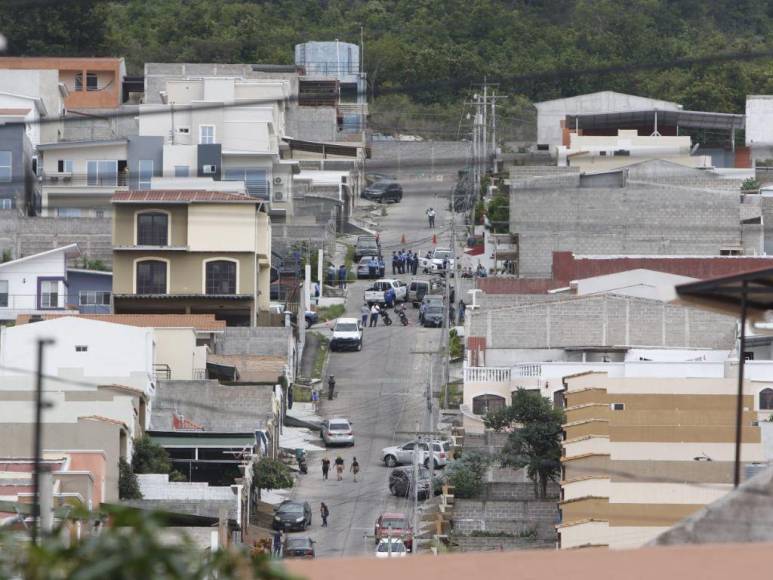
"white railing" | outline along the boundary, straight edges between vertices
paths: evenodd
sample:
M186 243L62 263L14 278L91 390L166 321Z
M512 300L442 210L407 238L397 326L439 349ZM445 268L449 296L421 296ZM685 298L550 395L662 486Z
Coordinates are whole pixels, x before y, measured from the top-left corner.
M528 363L524 364L518 364L514 366L512 370L514 376L525 377L540 377L542 374L542 365L538 363Z
M508 367L466 367L464 370L464 379L465 383L471 382L488 383L494 383L509 382L511 379L511 369Z

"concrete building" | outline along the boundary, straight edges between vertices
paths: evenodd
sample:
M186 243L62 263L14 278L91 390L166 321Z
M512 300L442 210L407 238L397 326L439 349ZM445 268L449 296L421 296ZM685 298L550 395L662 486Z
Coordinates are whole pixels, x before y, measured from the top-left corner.
M561 523L558 527L561 549L604 545L613 548L632 548L644 545L677 522L732 490L735 431L735 402L737 383L736 378L662 378L655 382L648 378L614 377L602 371L565 377L566 419L563 441ZM763 460L752 385L746 382L741 453L745 466Z
M570 128L563 125L567 115L611 113L631 111L642 111L655 109L670 111L680 111L683 107L676 103L621 93L613 91L602 91L593 93L535 103L537 110L537 139L538 147L550 150L554 147L564 144Z
M755 219L741 219L742 206L738 193L709 190L699 187L671 186L664 184L626 183L626 175L605 174L599 177L618 178L618 183L599 183L584 176L567 174L548 178L524 179L511 184L510 208L510 232L518 238L517 270L522 278L545 278L551 275L552 253L558 251L572 251L579 254L604 255L679 255L686 256L757 255L763 253L764 233L757 207Z
M773 95L748 95L746 101L746 131L745 135L746 145L750 149L752 162L755 166L760 162L773 160Z
M29 137L34 147L41 143L54 142L63 138L64 125L61 119L65 113L65 99L69 93L66 85L59 80L59 74L57 70L50 70L8 69L0 68L0 100L3 108L20 106L24 108L31 108L27 115L32 120L45 119L44 123L36 123L29 127ZM21 103L18 99L23 99L27 103ZM34 107L29 106L34 100Z
M270 221L261 202L250 196L219 192L156 190L116 193L113 199L114 211L113 230L114 312L121 313L213 314L230 325L255 326L259 313L268 313L270 276L271 236Z
M41 203L39 183L36 177L37 161L34 148L39 143L40 129L39 119L46 118L47 112L41 99L32 97L23 97L0 92L0 209L7 210L15 209L19 215L34 215L39 212Z
M109 314L112 309L112 271L89 270L80 268L67 268L67 304L76 306L79 312L89 314Z
M124 58L99 58L87 57L83 58L63 57L0 57L0 69L51 70L58 72L58 80L66 89L64 104L67 109L117 108L123 101L123 83L126 72Z

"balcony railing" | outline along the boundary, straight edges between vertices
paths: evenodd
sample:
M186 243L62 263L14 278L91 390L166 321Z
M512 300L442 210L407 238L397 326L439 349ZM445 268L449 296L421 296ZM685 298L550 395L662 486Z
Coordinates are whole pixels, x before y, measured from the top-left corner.
M39 175L40 182L46 186L88 187L98 187L102 188L109 187L127 187L129 176L126 172L102 177L98 176L89 178L86 174L77 174L68 172L58 173L43 173Z
M464 382L495 383L510 382L512 374L510 367L466 367L464 370Z

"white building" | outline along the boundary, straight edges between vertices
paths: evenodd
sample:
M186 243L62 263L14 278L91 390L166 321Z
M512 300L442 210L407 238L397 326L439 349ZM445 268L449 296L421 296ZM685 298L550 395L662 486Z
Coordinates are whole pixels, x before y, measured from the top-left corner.
M0 322L15 320L18 315L25 314L35 315L65 309L67 297L66 281L67 277L66 260L80 255L77 244L65 246L30 256L21 258L0 264Z
M567 115L594 114L605 113L643 111L656 109L660 110L677 111L682 109L682 105L672 102L625 94L613 91L603 91L593 93L535 103L537 110L537 139L538 147L550 150L557 146L564 144L564 128L562 124Z
M751 151L752 164L758 160L764 160L773 158L773 95L748 95L746 101L745 111L746 119L745 144Z

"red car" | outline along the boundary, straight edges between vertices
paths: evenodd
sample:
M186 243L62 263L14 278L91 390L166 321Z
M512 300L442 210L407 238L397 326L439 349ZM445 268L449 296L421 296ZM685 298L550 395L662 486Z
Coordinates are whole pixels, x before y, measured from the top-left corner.
M409 551L412 551L413 532L406 514L402 513L382 513L376 521L374 530L375 542L377 546L381 539L394 538L402 539L404 544Z

